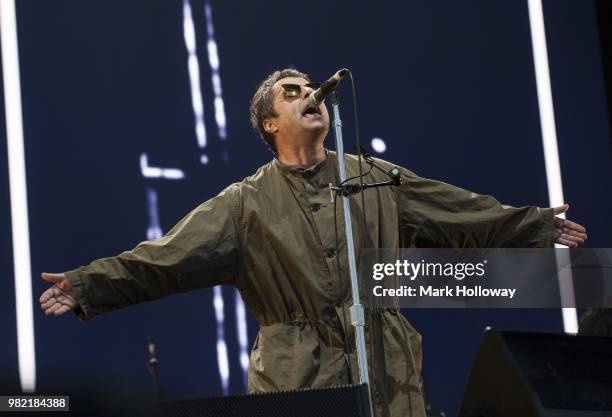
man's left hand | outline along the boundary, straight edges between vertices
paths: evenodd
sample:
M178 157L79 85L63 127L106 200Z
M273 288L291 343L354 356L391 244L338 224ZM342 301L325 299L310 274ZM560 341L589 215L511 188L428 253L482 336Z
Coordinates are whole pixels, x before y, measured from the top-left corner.
M574 222L557 216L558 215L567 212L569 208L569 204L565 204L562 206L554 208L554 230L553 237L555 243L567 246L571 248L574 248L584 243L587 238L586 229L581 225Z

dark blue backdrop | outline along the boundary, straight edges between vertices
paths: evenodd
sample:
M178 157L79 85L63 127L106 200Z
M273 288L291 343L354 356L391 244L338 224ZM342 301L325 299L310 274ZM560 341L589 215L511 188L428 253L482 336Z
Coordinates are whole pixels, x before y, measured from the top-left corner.
M204 150L197 146L183 30L182 2L154 0L88 2L19 0L17 6L32 252L38 390L47 393L77 381L85 386L121 387L149 396L153 386L145 369L144 337L151 334L158 344L161 380L167 398L183 398L221 393L215 345L216 328L211 289L170 297L80 323L72 317L49 319L39 312L36 300L47 285L37 279L41 271L63 271L130 248L145 238L148 222L146 189L157 191L161 226L165 232L189 210L268 161L271 157L248 123L248 103L257 83L274 69L293 66L321 80L340 67L350 67L356 77L363 142L379 136L387 142L387 151L381 155L420 174L491 195L508 204L548 206L548 201L526 1L380 1L242 2L211 1L229 136L223 142L216 132L203 0L191 0L196 33L208 144ZM589 247L609 247L612 222L609 216L612 161L594 6L591 1L546 0L544 5L565 199L571 204L570 216L589 227ZM483 326L507 328L562 331L560 311L465 311L421 310L403 312L424 337L425 371L431 405L455 416ZM7 389L18 389L14 288L12 278L7 169L0 169L0 229L0 274L0 328L5 329L0 347L0 378ZM232 392L243 392L233 316L232 289L224 288ZM142 153L147 153L150 165L182 169L187 178L178 181L142 177L139 160ZM349 88L341 89L346 142L352 142ZM256 323L249 317L249 341L256 335ZM7 148L0 145L0 161L5 165ZM206 166L199 163L203 152L211 160Z

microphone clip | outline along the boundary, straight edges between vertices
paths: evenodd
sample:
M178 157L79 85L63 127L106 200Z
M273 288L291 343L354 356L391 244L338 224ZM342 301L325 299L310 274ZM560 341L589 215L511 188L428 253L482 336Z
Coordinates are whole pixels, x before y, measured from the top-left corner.
M333 204L334 192L343 196L348 197L354 194L361 192L366 189L387 186L398 186L402 184L401 175L401 171L397 166L390 169L387 169L379 163L361 147L360 147L359 151L366 162L373 167L386 174L390 179L389 181L385 181L372 183L349 183L341 184L336 187L332 185L332 183L329 184L330 192L330 199Z
M390 178L393 183L393 185L398 186L402 184L401 177L401 171L399 167L395 166L391 169L387 169L379 163L367 152L364 147L360 145L358 150L366 162L373 167L386 174Z

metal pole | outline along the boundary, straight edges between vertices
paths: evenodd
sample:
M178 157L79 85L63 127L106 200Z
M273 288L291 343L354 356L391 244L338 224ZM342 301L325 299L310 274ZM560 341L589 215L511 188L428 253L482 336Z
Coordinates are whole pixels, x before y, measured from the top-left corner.
M349 269L351 281L353 304L350 310L351 323L355 328L356 347L359 371L359 381L363 384L368 384L368 392L370 392L364 330L365 320L364 309L360 302L355 255L353 236L350 212L349 200L349 196L343 196L342 198L348 256ZM346 168L344 158L344 154L340 114L337 98L335 96L332 104L333 112L333 122L335 135L340 178L341 183L346 180Z

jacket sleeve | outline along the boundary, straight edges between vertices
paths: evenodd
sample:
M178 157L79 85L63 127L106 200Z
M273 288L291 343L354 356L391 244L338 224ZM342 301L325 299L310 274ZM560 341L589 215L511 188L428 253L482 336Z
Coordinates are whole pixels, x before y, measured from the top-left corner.
M74 313L82 320L129 305L151 300L175 293L222 284L233 284L239 271L240 260L239 251L239 215L235 198L237 186L231 186L217 196L197 207L170 230L166 235L159 239L141 242L133 249L112 257L95 260L90 264L65 273L71 283L80 306Z
M530 206L518 208L502 205L493 197L474 193L442 182L422 178L407 170L402 171L402 185L397 188L399 226L404 247L493 248L511 247L516 248L539 247L547 247L552 243L554 210Z

